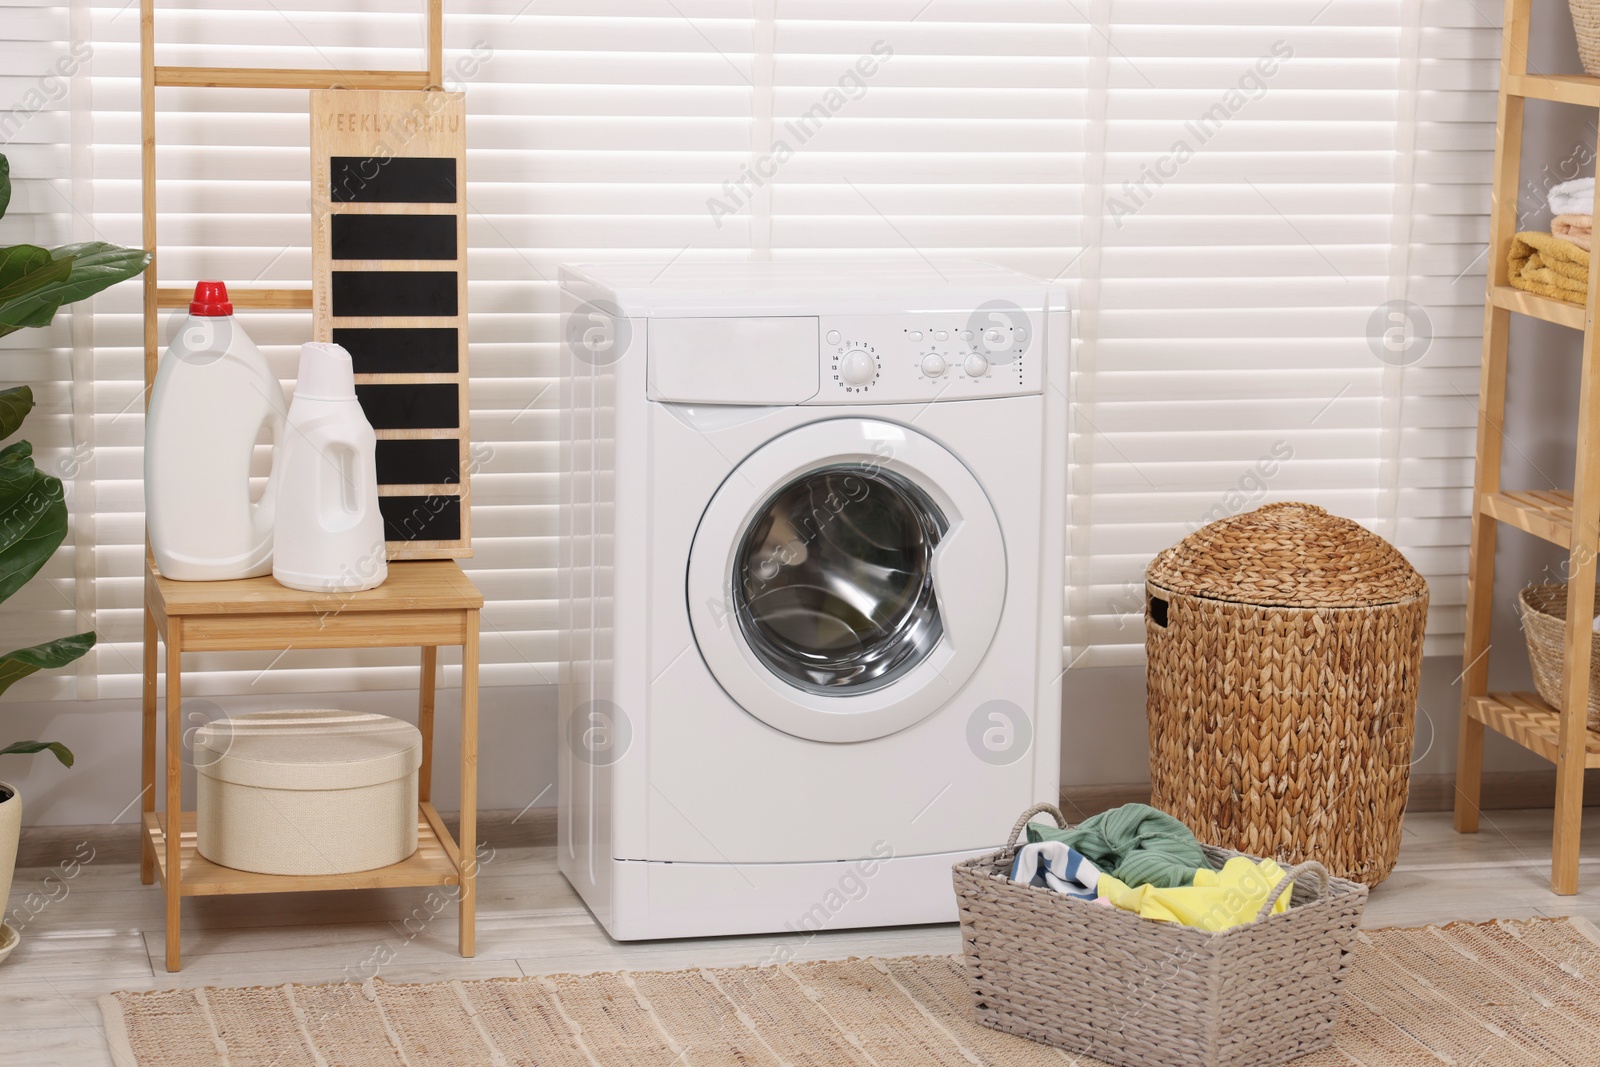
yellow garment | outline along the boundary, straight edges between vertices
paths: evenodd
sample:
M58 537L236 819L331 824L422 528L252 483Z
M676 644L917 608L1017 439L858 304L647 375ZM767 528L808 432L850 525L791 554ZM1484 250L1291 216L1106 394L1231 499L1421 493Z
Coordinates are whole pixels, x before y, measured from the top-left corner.
M1512 286L1541 295L1579 304L1586 304L1590 258L1590 253L1571 241L1549 233L1530 231L1517 234L1513 239L1508 257L1509 279Z
M1235 857L1226 861L1221 871L1197 870L1193 886L1161 888L1151 885L1130 887L1107 874L1100 875L1097 891L1115 906L1149 919L1178 923L1214 932L1253 922L1267 896L1285 873L1273 860L1265 859L1257 863L1245 857ZM1276 900L1272 910L1275 915L1288 909L1293 883Z

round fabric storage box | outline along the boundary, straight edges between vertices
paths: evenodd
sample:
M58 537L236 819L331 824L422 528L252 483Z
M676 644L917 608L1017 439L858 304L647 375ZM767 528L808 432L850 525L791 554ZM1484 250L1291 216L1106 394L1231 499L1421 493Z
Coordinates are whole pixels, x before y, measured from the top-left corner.
M1211 523L1156 557L1146 572L1147 707L1151 748L1152 804L1183 820L1202 842L1294 864L1315 858L1337 876L1376 885L1389 875L1396 861L1408 788L1428 594L1426 582L1393 546L1355 523L1308 504L1284 503Z
M198 773L197 848L203 858L230 868L268 874L300 875L352 873L392 865L410 856L418 846L418 771L421 761L421 734L414 725L387 716L336 710L293 710L249 714L210 723L196 730L193 752Z

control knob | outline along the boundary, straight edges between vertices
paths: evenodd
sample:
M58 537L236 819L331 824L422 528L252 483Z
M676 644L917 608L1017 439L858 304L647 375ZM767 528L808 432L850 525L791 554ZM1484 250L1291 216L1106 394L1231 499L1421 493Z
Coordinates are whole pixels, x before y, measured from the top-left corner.
M978 378L984 376L989 368L989 362L981 353L973 352L966 357L963 366L965 373L972 378Z
M872 355L861 349L852 349L843 356L839 364L839 376L844 383L854 386L862 386L871 382L877 374L877 365Z
M944 375L949 365L939 353L928 353L922 359L920 365L922 373L929 378L938 378Z

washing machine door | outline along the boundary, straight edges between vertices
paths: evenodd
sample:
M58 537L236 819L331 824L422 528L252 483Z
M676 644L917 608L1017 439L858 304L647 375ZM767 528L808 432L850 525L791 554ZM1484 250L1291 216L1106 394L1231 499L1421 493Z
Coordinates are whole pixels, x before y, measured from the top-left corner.
M808 424L766 443L736 467L715 493L697 529L688 564L687 599L698 650L722 687L746 711L787 734L822 742L852 742L887 736L927 717L948 702L979 666L995 635L1004 603L1008 567L1000 526L985 492L968 468L944 446L906 426L874 419L842 418Z

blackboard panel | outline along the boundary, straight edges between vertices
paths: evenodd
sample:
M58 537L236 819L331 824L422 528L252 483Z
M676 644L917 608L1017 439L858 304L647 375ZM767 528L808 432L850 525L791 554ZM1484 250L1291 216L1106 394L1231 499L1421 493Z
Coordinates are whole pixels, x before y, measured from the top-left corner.
M458 539L461 535L461 508L459 496L387 496L379 498L380 511L384 517L386 541L445 541Z
M388 485L441 484L459 482L460 464L460 448L456 439L438 439L416 440L378 440L376 451L376 472L378 484Z
M454 429L459 424L459 402L458 385L453 383L426 383L422 384L369 384L356 386L356 394L369 421L375 429Z
M420 316L455 316L457 312L457 274L453 271L344 271L334 270L332 278L332 317Z
M332 156L330 162L330 200L338 203L456 203L456 159L452 157L376 157Z
M458 369L459 340L457 327L418 327L414 328L335 328L332 332L332 342L342 345L351 354L356 374L394 373L455 373Z
M471 467L465 457L470 420L465 218L465 99L460 92L381 90L312 90L310 119L311 233L314 338L341 344L352 354L359 397L380 438L377 455L384 493L421 494L439 489L443 497L383 498L390 560L459 558L471 555Z
M457 217L451 215L346 214L331 216L331 257L336 260L455 260L457 256Z

